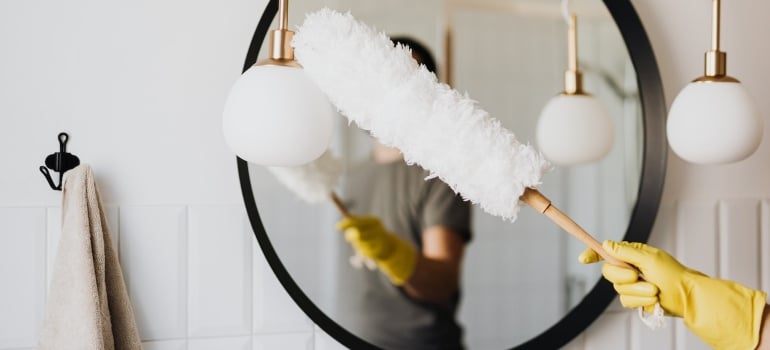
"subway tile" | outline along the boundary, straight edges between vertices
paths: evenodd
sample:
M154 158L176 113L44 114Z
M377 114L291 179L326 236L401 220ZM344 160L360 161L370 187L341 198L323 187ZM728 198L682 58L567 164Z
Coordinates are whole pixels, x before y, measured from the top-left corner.
M718 206L716 201L680 201L678 206L676 222L677 221L675 234L676 240L676 250L673 255L685 265L711 276L717 276L719 267L718 222ZM675 319L675 343L678 350L686 350L709 349L706 345L686 328L680 319Z
M155 207L121 207L119 224L121 235L120 251L122 264L130 297L133 304L138 328L143 340L160 340L186 337L187 320L186 303L187 297L186 288L187 264L186 253L187 249L186 232L186 208L181 206L159 206Z
M312 331L314 325L294 302L278 281L254 239L252 240L254 261L253 277L254 285L254 309L253 313L254 321L254 333L263 334L289 332L305 332Z
M752 199L728 199L720 201L719 210L719 238L720 256L719 277L739 282L753 288L760 288L760 274L759 270L760 264L760 213L761 209L759 201Z
M683 201L678 204L676 222L676 251L671 252L677 259L685 265L713 277L717 274L719 265L717 227L717 201Z
M300 333L285 333L279 334L257 335L253 337L253 346L252 350L267 350L280 349L303 350L314 350L314 334L311 332L302 332Z
M624 312L622 313L603 313L585 332L585 349L602 349L625 350L630 348L629 336L630 334L630 320L631 312Z
M316 331L314 339L314 350L346 350L347 348L338 342L333 338L326 333L322 331Z
M192 338L188 340L188 350L224 350L222 349L231 350L251 350L252 346L252 340L250 335L245 337L235 337L213 338L208 338L198 339ZM289 348L274 348L277 349L291 349Z
M648 244L664 250L673 254L676 252L676 236L678 213L678 202L662 202L660 207L648 241Z
M47 208L47 232L46 236L47 240L47 254L46 263L47 261L46 285L50 287L51 280L53 276L53 268L55 261L61 236L61 223L62 215L60 207Z
M189 208L189 335L193 337L247 335L251 335L252 325L252 236L243 208L239 206L199 206Z
M159 341L143 342L143 350L187 350L187 340L171 340L169 341Z
M630 350L644 350L648 349L663 350L675 350L675 329L674 318L667 317L665 320L665 327L653 330L643 323L639 317L637 311L631 312L630 341L631 343Z
M23 208L1 207L0 214L0 279L5 287L0 288L0 334L0 348L20 348L36 346L39 330L42 323L45 305L46 247L46 208Z
M685 326L683 320L679 318L676 318L674 324L675 322L675 334L676 350L708 350L713 349L701 340Z

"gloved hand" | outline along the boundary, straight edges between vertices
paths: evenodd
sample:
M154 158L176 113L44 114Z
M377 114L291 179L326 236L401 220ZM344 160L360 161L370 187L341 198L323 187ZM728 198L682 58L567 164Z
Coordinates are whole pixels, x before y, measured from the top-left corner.
M614 288L620 295L621 305L631 308L643 307L649 312L657 301L668 314L683 318L685 323L690 330L715 349L738 349L742 350L755 349L759 341L761 324L766 301L766 294L730 281L711 278L697 271L685 267L665 251L640 243L604 241L603 247L610 255L637 267L643 276L643 281L635 271L605 263L601 269L605 278L614 284ZM580 255L579 260L583 263L593 263L601 260L598 254L589 248Z
M345 238L354 248L360 254L374 261L382 272L396 285L403 285L411 276L414 271L417 261L417 253L411 245L392 233L388 232L379 219L373 216L364 216L360 217L352 216L342 220L337 224L337 228L345 233Z

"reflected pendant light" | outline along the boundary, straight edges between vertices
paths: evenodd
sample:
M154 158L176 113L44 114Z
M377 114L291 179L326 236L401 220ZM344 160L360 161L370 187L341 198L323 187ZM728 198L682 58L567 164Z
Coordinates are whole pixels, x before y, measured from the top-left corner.
M582 72L578 69L577 46L577 17L573 14L568 19L568 44L569 66L565 74L565 90L559 95L552 98L546 105L542 112L537 125L536 136L539 148L547 158L555 164L564 165L574 165L596 161L604 157L610 150L614 141L614 129L612 121L605 107L594 97L584 92L582 86Z
M327 97L304 72L301 67L294 59L294 52L291 42L294 32L287 30L288 16L288 0L280 0L279 5L279 28L270 32L269 57L249 68L237 81L232 88L226 101L223 116L223 130L226 142L230 149L241 158L249 162L269 166L297 166L313 161L327 149L332 137L334 111Z
M687 161L699 164L715 164L736 162L745 159L755 151L761 142L763 130L763 123L756 106L745 87L736 79L726 74L726 53L720 50L720 0L713 0L712 27L712 50L705 53L705 75L688 84L678 95L671 106L667 123L668 139L672 149L678 156Z

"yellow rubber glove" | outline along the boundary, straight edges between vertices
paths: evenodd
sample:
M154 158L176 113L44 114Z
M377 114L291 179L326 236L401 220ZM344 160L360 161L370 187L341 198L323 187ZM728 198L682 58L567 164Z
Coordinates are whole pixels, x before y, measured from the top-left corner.
M360 254L374 261L382 272L390 279L392 283L399 286L404 284L413 274L417 261L417 253L411 245L392 233L388 232L379 219L373 216L358 217L352 216L337 223L337 228L345 233L345 238L354 248Z
M605 263L601 269L605 278L614 284L615 289L620 295L620 300L623 306L631 308L644 307L648 313L657 301L668 314L682 318L689 329L712 347L719 350L730 349L748 350L755 349L759 341L763 313L766 303L766 294L760 291L756 291L731 281L715 279L684 266L665 251L640 243L604 241L603 248L612 256L637 267L644 277L642 281L635 271ZM580 255L579 260L583 263L599 262L601 258L592 249L588 249Z

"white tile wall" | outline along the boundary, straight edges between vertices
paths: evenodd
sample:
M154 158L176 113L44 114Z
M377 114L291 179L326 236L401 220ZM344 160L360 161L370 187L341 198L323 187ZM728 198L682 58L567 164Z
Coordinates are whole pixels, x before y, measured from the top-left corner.
M321 331L317 331L316 333L314 346L315 346L314 350L345 350L346 348L339 343L334 339L327 334Z
M268 265L255 240L252 239L255 253L253 282L254 286L254 333L261 334L296 332L312 332L313 324L304 314L284 290Z
M717 222L718 214L716 201L708 201L706 202L680 202L677 207L677 217L675 250L671 252L684 264L709 275L718 275L718 229Z
M288 333L276 334L256 335L253 339L253 350L293 349L298 350L312 350L318 348L314 348L314 334L311 332L301 332L299 333Z
M143 350L185 350L187 347L187 341L183 340L174 340L172 341L159 341L143 342Z
M631 313L630 336L630 350L645 350L649 349L662 350L671 350L675 349L674 336L675 332L675 328L673 324L669 319L668 326L662 329L652 330L645 325L634 313Z
M211 337L250 334L252 326L252 286L251 282L252 268L252 237L243 207L235 206L226 207L189 207L189 254L188 258L189 274L189 310L189 337Z
M718 237L719 223L718 201L684 201L677 204L677 222L675 234L676 240L676 249L672 252L682 263L706 274L714 276L719 274L719 242ZM676 349L709 349L706 345L686 328L680 320L676 320L675 333Z
M121 259L145 346L149 350L188 350L225 349L266 350L270 349L333 350L345 348L310 322L283 290L261 254L240 206L124 206L106 208L115 239L119 236ZM724 276L768 288L770 277L769 259L763 252L770 251L770 199L726 199L718 201L663 202L650 243L673 252L683 261L707 273L719 272ZM58 237L59 209L42 207L23 208L3 207L0 211L0 279L6 287L0 288L0 350L33 349L42 319L47 271ZM666 329L651 331L639 321L635 314L624 310L615 302L589 329L567 345L565 349L674 350L709 349L676 319Z
M251 336L246 337L222 338L198 339L191 339L188 344L188 350L221 350L225 349L232 350L252 350Z
M719 245L720 251L719 256L730 257L729 259L719 259L720 278L730 279L745 284L751 288L760 288L760 272L757 268L760 264L760 226L761 222L760 213L760 201L753 199L727 199L720 201L719 210Z
M628 349L630 346L631 316L634 314L627 312L619 313L606 313L592 324L585 332L585 349Z
M61 207L56 207L54 208L48 208L47 212L46 237L47 242L46 255L46 288L49 286L53 275L53 267L55 260L61 235Z
M45 260L46 212L45 208L0 208L0 284L0 348L19 348L35 346L43 311L45 294Z
M170 207L120 207L120 222L121 242L120 246L121 262L125 273L129 296L132 301L140 333L143 340L157 340L186 337L187 315L187 209L181 206Z

